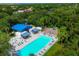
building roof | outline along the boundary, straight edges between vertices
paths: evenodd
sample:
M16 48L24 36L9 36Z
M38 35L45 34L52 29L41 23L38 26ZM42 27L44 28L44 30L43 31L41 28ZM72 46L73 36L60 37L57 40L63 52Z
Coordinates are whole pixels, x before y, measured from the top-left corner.
M23 24L15 24L17 25L13 25L12 28L13 30L20 31L21 32L29 29L33 27L32 26Z

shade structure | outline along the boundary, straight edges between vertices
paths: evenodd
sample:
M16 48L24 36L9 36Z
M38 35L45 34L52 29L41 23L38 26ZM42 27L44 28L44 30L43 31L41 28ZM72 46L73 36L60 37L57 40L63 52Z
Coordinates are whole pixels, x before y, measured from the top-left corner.
M25 32L20 35L24 38L27 38L30 34L30 33L26 31L27 32Z
M21 32L29 29L33 27L32 26L24 24L16 24L12 26L12 29L18 31L20 31Z
M35 28L35 29L32 30L33 33L37 33L39 30Z

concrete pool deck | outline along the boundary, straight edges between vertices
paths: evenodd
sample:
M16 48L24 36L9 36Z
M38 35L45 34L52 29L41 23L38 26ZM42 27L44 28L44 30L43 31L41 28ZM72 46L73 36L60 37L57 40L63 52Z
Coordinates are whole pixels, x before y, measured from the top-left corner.
M24 39L26 41L20 46L15 48L16 51L21 49L38 38L39 36L43 34L44 35L43 32L39 32L39 33L33 35L33 34L31 34L31 37L27 38L27 39ZM57 42L58 39L53 36L51 36L52 37L52 41L48 43L48 44L37 53L35 55L40 56L44 55L44 53L46 53L46 51L48 51L50 47L53 46ZM47 34L46 36L48 36ZM23 38L22 39L23 39Z

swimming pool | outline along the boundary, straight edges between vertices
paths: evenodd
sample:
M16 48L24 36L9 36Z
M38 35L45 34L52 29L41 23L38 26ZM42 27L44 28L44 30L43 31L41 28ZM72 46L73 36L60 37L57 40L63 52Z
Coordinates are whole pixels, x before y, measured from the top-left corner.
M18 51L17 52L18 55L23 56L36 55L36 53L37 53L49 43L52 39L51 37L43 35L40 35L38 38L29 44L25 46L25 47Z

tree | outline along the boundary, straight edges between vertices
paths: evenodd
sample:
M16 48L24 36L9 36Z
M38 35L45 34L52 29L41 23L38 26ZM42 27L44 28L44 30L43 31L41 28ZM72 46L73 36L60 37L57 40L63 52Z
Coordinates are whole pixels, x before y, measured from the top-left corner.
M8 34L6 33L1 32L0 35L0 55L4 56L2 55L8 55L9 47L10 49L10 44L8 42L10 38Z

